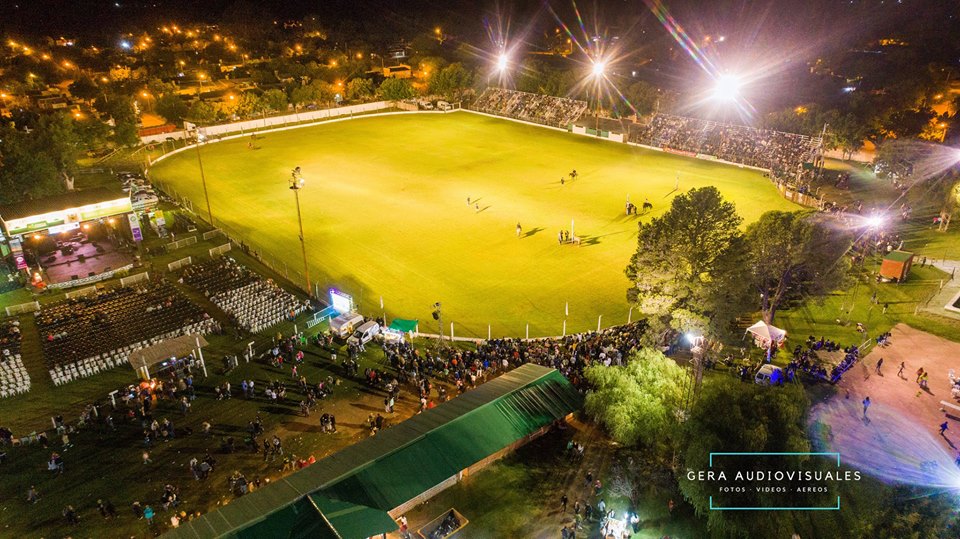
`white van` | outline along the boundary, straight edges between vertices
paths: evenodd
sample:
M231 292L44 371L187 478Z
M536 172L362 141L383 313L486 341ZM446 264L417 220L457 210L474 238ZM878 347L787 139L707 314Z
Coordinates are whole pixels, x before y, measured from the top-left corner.
M780 367L774 365L766 364L759 369L755 376L755 383L763 385L779 385L785 382L785 377L783 371Z
M442 111L446 111L454 109L453 108L453 107L449 102L443 101L438 101L437 104L437 108Z
M351 337L347 340L347 344L355 346L366 344L381 332L381 329L379 325L376 321L369 321L359 326Z
M357 313L351 312L339 315L330 321L330 328L332 333L338 337L345 338L351 334L355 327L363 323L363 317Z

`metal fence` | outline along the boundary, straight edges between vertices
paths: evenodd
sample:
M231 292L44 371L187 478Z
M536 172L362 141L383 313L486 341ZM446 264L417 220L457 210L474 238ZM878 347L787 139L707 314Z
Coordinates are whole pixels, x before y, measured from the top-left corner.
M180 269L188 265L192 264L192 257L188 256L188 257L183 258L173 262L169 263L167 267L169 272L172 272Z

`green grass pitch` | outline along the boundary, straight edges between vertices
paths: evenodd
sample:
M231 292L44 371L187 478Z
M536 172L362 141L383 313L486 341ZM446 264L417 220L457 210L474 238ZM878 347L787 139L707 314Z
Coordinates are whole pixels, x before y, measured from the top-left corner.
M494 336L524 336L528 323L531 336L560 335L566 317L568 333L595 329L600 315L603 327L627 322L625 266L636 244L637 217L624 215L626 198L639 205L648 198L654 210L638 219L647 219L668 209L678 175L680 191L715 184L749 223L765 211L799 209L779 196L774 186L757 171L617 144L463 112L448 114L414 114L362 118L261 135L254 150L246 137L205 146L201 149L214 218L252 247L296 270L302 270L293 193L287 188L291 169L300 165L307 185L300 193L311 276L323 288L336 287L354 295L365 315L380 315L379 300L382 295L388 317L419 318L422 331L437 332L437 323L431 319L432 303L442 301L445 334L453 321L457 336L486 337L489 323ZM190 149L154 165L151 176L189 198L205 218L202 189L195 152ZM572 220L582 245L558 245L557 231L570 228ZM561 186L560 179L576 168L580 177ZM522 238L516 238L516 223L522 224Z

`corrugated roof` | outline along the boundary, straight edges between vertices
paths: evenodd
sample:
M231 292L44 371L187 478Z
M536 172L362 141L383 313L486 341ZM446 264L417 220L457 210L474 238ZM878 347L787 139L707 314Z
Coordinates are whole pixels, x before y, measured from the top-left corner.
M0 206L0 220L6 221L70 209L92 204L115 200L129 196L122 191L118 184L117 188L100 187L73 191L62 194Z
M889 253L883 258L899 262L905 262L915 255L909 252L897 250Z
M223 508L181 525L166 535L172 538L252 537L245 531L266 526L275 532L272 536L292 537L290 513L309 494L387 512L479 461L581 407L583 398L557 370L528 363L438 406L344 449L312 465L232 502Z
M337 536L345 539L370 537L397 530L397 524L386 511L374 509L369 507L331 499L320 495L311 495L307 498L312 502L322 517L325 524Z

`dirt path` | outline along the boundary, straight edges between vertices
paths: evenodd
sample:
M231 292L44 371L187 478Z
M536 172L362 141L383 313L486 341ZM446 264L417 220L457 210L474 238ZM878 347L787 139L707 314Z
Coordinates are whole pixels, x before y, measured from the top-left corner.
M574 429L573 441L585 445L583 460L573 461L563 474L556 474L546 490L557 493L555 497L543 501L544 505L554 507L548 511L548 517L531 537L546 539L554 539L559 536L560 527L568 525L572 526L575 521L574 507L578 500L581 506L581 515L585 514L584 508L587 503L596 506L603 493L595 497L593 486L587 483L587 474L591 473L594 481L598 478L606 477L611 464L614 447L594 424L584 423L574 419L569 424L569 428ZM596 533L599 525L596 519L590 523L584 521L581 529L577 531L579 537L593 537ZM566 512L562 511L561 498L565 494L569 497Z

